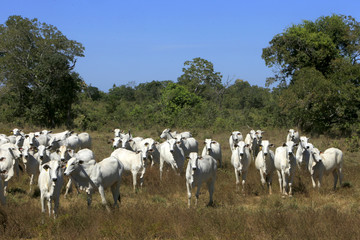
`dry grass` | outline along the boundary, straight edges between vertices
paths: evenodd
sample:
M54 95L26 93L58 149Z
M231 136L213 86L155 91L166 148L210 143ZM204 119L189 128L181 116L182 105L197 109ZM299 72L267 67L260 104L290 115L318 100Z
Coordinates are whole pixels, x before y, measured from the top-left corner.
M41 214L38 190L29 195L25 192L28 190L28 177L23 174L19 179L13 178L9 184L10 192L7 198L8 205L0 208L0 238L5 239L159 239L293 239L358 239L360 235L359 224L360 203L359 178L359 153L344 153L345 158L344 175L346 186L335 191L331 190L332 176L325 177L321 191L312 189L309 174L303 170L297 172L294 197L284 199L280 197L276 173L273 182L273 195L269 196L266 189L261 187L259 174L252 164L248 177L245 196L236 191L234 171L230 163L230 152L228 144L229 133L215 134L208 132L199 132L196 137L202 147L202 140L209 136L222 143L224 168L219 169L214 194L215 205L207 208L208 194L205 188L202 189L198 206L187 210L187 197L184 177L177 176L171 171L165 172L163 181L159 182L159 173L158 166L147 170L143 188L133 194L130 175L124 176L121 191L122 200L120 208L108 213L101 204L99 194L94 195L92 209L87 208L85 194L76 195L73 191L67 200L61 196L59 217L55 220ZM111 149L106 140L112 137L112 132L100 133L93 132L94 150L98 161L110 155ZM284 131L269 130L264 137L278 146L285 140ZM316 138L311 141L322 150L333 145L334 139ZM160 130L134 133L135 136L152 137L156 139ZM107 200L111 202L111 192L106 191ZM341 147L342 139L335 141Z

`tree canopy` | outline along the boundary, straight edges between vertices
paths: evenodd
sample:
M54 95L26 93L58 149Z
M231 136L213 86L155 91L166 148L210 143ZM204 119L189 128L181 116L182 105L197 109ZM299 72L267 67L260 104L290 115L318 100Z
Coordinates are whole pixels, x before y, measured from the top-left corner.
M13 111L14 116L20 117L26 115L35 123L48 126L53 126L66 123L70 124L71 114L71 107L82 87L83 81L79 75L73 71L76 63L77 57L84 57L84 48L80 43L68 39L54 26L40 22L36 19L30 19L19 16L10 16L5 23L0 25L0 81L2 84L2 99L9 103Z

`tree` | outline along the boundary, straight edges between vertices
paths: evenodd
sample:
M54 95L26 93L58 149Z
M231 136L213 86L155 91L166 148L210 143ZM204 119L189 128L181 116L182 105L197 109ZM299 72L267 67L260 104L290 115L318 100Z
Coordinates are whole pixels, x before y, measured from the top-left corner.
M45 23L41 23L36 19L31 20L20 16L10 16L6 22L0 26L0 81L4 90L8 95L2 95L3 98L11 97L14 109L13 115L18 117L25 116L30 120L38 124L53 127L64 123L71 125L71 106L77 98L77 93L79 93L83 85L83 81L77 73L73 71L76 63L77 57L83 57L84 47L79 43L75 41L67 39L56 27Z
M338 59L348 59L351 64L358 64L360 59L360 48L359 44L360 38L360 24L354 18L335 14L331 16L321 17L314 22L304 20L302 24L292 26L285 30L284 33L278 34L270 41L270 46L263 49L262 57L268 67L275 67L279 70L274 78L269 78L268 85L273 81L278 81L282 82L291 79L297 70L307 67L313 67L325 76L333 73L332 62Z
M277 67L279 70L274 78L268 78L267 85L279 81L280 97L280 104L283 114L305 130L320 133L329 132L346 133L351 129L351 125L359 122L360 92L359 82L360 78L360 45L360 23L353 18L339 15L334 15L325 17L321 17L314 22L304 20L302 24L292 26L283 33L275 36L270 42L270 46L263 49L262 57L268 67Z
M215 72L214 68L212 63L204 59L200 58L195 58L191 61L186 61L184 64L185 67L182 69L183 73L178 79L178 83L185 86L189 91L199 96L204 97L209 100L219 101L221 97L223 92L224 87L221 83L222 76L219 72Z

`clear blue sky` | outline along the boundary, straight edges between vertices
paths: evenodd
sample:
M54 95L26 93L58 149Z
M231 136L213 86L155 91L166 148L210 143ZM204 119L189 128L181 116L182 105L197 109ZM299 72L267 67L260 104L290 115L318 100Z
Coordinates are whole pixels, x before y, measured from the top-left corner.
M84 0L1 0L0 23L4 23L10 15L18 15L56 26L67 38L82 43L85 48L85 57L78 59L75 70L80 74L87 84L97 87L106 93L115 83L117 86L132 83L136 85L154 80L169 80L176 81L181 74L185 61L200 57L212 62L215 70L223 75L223 82L240 78L253 85L264 86L266 78L273 75L272 71L266 67L261 57L262 49L268 46L270 41L274 36L293 24L299 24L303 20L314 20L321 16L336 14L350 15L360 22L360 0L313 0L293 1L277 0L267 1L187 0L104 0L100 1Z

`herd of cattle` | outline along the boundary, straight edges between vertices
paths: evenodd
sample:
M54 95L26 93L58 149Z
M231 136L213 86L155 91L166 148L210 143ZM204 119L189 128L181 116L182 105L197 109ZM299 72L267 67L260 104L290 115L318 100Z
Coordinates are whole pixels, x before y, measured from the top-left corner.
M133 189L136 190L137 180L137 175L140 174L140 186L142 186L147 165L145 160L150 159L152 166L157 163L160 167L160 181L162 176L164 161L178 174L183 174L185 159L189 159L185 172L188 200L188 207L190 207L192 188L197 187L196 196L196 204L198 199L202 183L206 183L209 191L209 205L213 204L213 196L217 167L222 167L222 155L220 143L212 139L206 139L200 156L198 141L188 132L176 133L166 128L159 137L165 139L161 144L150 138L133 137L129 130L128 134L115 128L112 143L114 150L109 157L97 163L91 147L91 136L87 133L76 134L71 131L55 133L46 130L26 134L18 129L14 129L11 136L0 134L0 200L2 205L6 205L6 198L8 182L15 174L18 176L22 165L30 178L30 192L35 178L38 177L38 184L41 194L40 199L43 214L47 201L49 215L57 216L60 195L66 175L69 179L66 185L65 198L73 182L77 190L86 190L89 207L92 200L92 194L97 190L100 194L102 202L109 211L104 190L110 187L112 193L115 207L120 199L120 187L123 171L131 172L133 179ZM242 177L242 191L244 191L249 166L253 161L260 174L261 183L268 186L269 194L272 194L272 175L277 172L281 194L292 196L292 186L296 168L303 164L309 170L314 188L321 185L323 175L332 173L334 177L334 190L338 180L342 183L342 173L343 155L342 151L336 148L330 148L322 153L309 142L309 138L300 135L297 131L290 129L284 145L276 148L274 153L270 148L275 146L267 140L262 139L263 130L252 130L244 137L240 131L233 131L229 138L229 142L231 153L231 163L235 170L236 187L239 188L239 177ZM54 206L52 211L52 201Z

